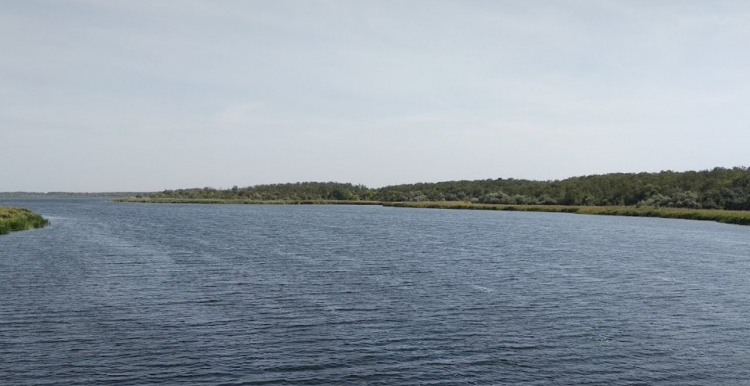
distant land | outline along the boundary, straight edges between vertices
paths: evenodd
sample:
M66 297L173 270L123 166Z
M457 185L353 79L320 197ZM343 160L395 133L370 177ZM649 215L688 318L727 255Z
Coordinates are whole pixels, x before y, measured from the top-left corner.
M91 193L69 192L0 192L0 199L27 199L40 198L44 199L59 198L79 198L83 199L88 198L111 198L130 197L147 195L151 192L109 192Z
M504 178L481 180L407 184L372 189L362 185L334 182L305 182L248 186L228 189L200 188L169 190L156 193L130 195L137 197L142 201L165 202L205 202L240 201L248 203L275 202L304 203L329 201L362 202L460 202L472 204L554 206L622 206L746 211L750 209L750 169L743 167L724 168L718 167L710 170L678 172L666 171L655 173L616 173L575 177L562 180L544 181Z
M218 189L209 187L169 190L158 192L114 192L92 193L56 192L12 192L0 193L0 199L37 199L64 198L71 199L103 198L123 202L158 203L243 204L349 204L420 208L534 211L709 220L735 224L750 225L750 168L740 166L729 168L717 167L710 170L677 172L665 171L654 173L615 173L574 177L561 180L542 181L506 178L406 184L374 188L342 182L305 182L259 185Z

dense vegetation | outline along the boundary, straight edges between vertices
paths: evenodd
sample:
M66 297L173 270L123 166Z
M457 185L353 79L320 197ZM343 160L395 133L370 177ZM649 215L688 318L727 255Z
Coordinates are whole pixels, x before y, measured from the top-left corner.
M266 201L283 200L305 201L310 200L368 200L375 192L362 185L354 185L346 183L322 182L303 182L301 183L273 184L269 185L258 185L250 187L240 188L236 186L230 189L220 190L209 188L204 188L169 190L159 193L154 193L146 196L152 198L205 199L234 200Z
M12 231L19 231L34 228L40 228L50 223L41 216L32 212L27 209L7 207L0 207L0 234L6 234Z
M248 200L255 201L282 200L358 200L391 202L458 201L481 204L514 205L614 206L628 206L703 209L750 210L750 169L743 167L730 168L716 168L712 170L680 172L666 171L655 173L619 173L578 177L552 181L537 181L518 179L505 179L409 184L370 189L365 186L331 182L323 183L314 182L262 185L222 190L207 188L172 190L147 195L147 198Z
M475 203L500 204L603 206L636 206L741 210L750 210L750 169L738 167L733 169L717 168L710 171L644 173L632 174L620 173L569 178L561 181L536 181L507 179L447 182L432 184L402 185L380 189L379 193L384 201L467 201Z

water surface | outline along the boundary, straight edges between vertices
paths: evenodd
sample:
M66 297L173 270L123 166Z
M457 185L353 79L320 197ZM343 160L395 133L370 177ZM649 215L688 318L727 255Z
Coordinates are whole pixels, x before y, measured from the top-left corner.
M161 205L113 203L101 200L3 200L0 204L27 207L51 219L51 227L0 236L0 384L26 385L173 384L380 384L384 385L445 384L750 384L750 227L696 221L541 213L460 211L352 206Z

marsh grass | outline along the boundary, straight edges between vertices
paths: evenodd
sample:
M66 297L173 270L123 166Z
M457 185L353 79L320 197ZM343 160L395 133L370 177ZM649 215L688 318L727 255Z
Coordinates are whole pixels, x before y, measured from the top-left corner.
M699 209L636 207L580 207L576 213L585 214L612 215L642 217L653 217L713 221L722 223L742 225L750 225L750 211L738 211Z
M6 234L12 231L20 231L35 228L40 228L49 224L49 221L27 209L8 207L0 207L0 234Z

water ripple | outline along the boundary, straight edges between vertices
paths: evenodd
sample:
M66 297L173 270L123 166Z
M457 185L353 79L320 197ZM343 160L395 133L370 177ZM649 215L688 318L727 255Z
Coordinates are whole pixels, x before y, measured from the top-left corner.
M25 385L173 384L216 385L320 385L343 384L393 385L520 384L750 384L750 275L750 228L701 222L538 213L417 210L375 207L140 205L92 201L33 200L3 204L28 207L53 219L51 227L0 236L0 384Z

